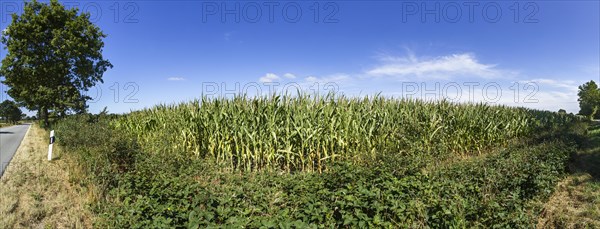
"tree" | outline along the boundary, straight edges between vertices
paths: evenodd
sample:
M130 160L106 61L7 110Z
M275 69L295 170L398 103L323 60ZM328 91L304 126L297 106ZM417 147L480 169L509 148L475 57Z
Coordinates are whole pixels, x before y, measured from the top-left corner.
M585 83L579 87L579 93L578 91L579 100L578 98L580 109L579 114L582 115L587 116L591 118L600 118L600 112L598 112L600 105L600 90L597 85L592 79L592 81Z
M0 118L8 122L8 118L9 114L11 101L7 100L6 100L1 103L0 104Z
M566 114L566 110L562 109L559 109L558 113L562 115L565 115Z
M90 13L79 13L77 8L68 10L56 0L52 0L47 4L34 1L25 3L22 15L13 14L11 24L2 32L1 42L5 45L8 52L0 68L0 75L6 79L2 82L9 87L8 94L16 101L30 110L38 110L39 117L48 125L48 118L49 110L63 114L69 111L80 111L86 109L86 101L92 99L83 93L98 82L103 83L102 76L107 69L112 68L112 64L101 55L104 44L102 40L106 35L89 20Z
M10 122L15 123L21 120L23 114L16 103L12 101L8 100L6 100L1 103L0 104L0 117L7 121L5 122Z

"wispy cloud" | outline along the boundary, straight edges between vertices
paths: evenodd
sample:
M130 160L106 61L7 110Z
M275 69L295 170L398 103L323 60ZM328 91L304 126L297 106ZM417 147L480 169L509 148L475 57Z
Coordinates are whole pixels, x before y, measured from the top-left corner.
M313 76L309 76L305 78L305 81L310 82L308 83L313 82L317 82L319 81L317 77Z
M558 80L542 78L537 78L539 79L523 80L519 81L519 83L531 83L536 84L541 87L541 86L548 87L565 89L571 91L577 91L578 89L578 85L575 81L569 80Z
M339 74L328 75L323 77L309 76L303 79L307 82L310 83L318 82L321 83L340 83L346 81L352 80L352 78L349 74L337 73Z
M182 77L170 77L166 79L169 81L183 81L186 79Z
M263 83L270 82L277 82L282 83L282 87L291 84L309 92L323 92L334 91L349 95L356 95L382 93L382 95L398 97L412 97L427 100L445 99L457 102L483 102L493 104L500 104L556 111L561 108L574 113L578 112L577 88L582 82L574 80L563 80L559 77L544 77L528 75L520 71L506 68L501 68L496 64L483 62L476 58L475 54L467 53L450 54L432 57L417 56L408 49L405 55L381 55L376 58L371 68L357 72L343 72L334 74L301 76L289 72L279 75L269 72L258 80ZM409 84L416 88L404 88Z
M264 76L259 78L259 82L266 83L275 82L273 81L277 81L281 78L279 76L273 73L268 73Z
M451 79L457 77L468 77L493 78L501 76L507 72L496 68L496 64L486 64L480 63L478 59L472 54L466 53L443 56L427 59L420 59L410 52L406 57L386 56L379 57L381 63L366 72L367 75L378 77L381 76L388 76L403 79L410 77L437 79Z
M286 78L291 79L295 79L296 77L294 74L290 73L285 73L283 76Z

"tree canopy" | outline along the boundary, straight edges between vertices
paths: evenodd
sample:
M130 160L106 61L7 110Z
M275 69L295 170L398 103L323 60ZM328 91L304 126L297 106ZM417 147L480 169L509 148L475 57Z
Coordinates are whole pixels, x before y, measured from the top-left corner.
M102 39L107 36L95 25L89 19L89 13L79 13L78 9L67 9L56 0L52 0L47 4L34 1L25 3L22 15L13 14L11 24L3 31L1 40L8 52L0 68L0 75L6 79L2 82L9 87L8 93L15 101L31 110L37 110L41 117L48 123L48 111L50 110L63 114L70 111L81 112L87 109L86 101L92 99L83 93L98 82L102 82L102 76L107 69L112 67L111 63L103 57L102 52L104 45Z
M7 122L10 122L15 123L21 120L23 114L18 105L14 102L9 100L6 100L1 103L0 104L0 117Z
M600 118L600 111L599 113L600 106L600 90L597 84L592 80L579 86L579 90L578 94L579 98L578 100L579 102L580 110L579 114L582 115L597 119Z
M567 113L566 110L562 109L559 109L558 113L561 114L566 114Z

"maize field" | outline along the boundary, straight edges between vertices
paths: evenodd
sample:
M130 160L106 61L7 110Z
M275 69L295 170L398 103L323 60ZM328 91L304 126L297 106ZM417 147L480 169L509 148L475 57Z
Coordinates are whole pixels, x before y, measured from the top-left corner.
M353 228L357 227L382 228L520 228L535 225L542 209L537 203L544 202L567 169L570 156L586 143L587 125L579 116L521 108L480 104L458 104L445 101L425 101L374 96L360 98L329 94L321 95L215 98L170 105L163 105L123 115L78 115L62 120L56 125L59 143L65 150L65 156L77 162L73 173L83 174L81 182L86 185L92 184L97 192L98 219L94 226L100 228L197 228L220 227L279 228Z
M138 140L143 149L150 153L187 154L190 158L213 160L236 170L253 171L268 168L282 169L286 171L323 171L328 163L341 160L357 163L374 158L377 153L401 156L409 154L427 154L453 156L479 155L487 148L506 145L510 140L525 136L536 128L557 121L540 119L546 113L533 111L523 108L515 108L482 104L456 104L445 101L435 102L377 96L358 98L329 94L330 95L270 96L251 98L240 96L232 98L204 98L190 102L171 105L162 105L140 111L133 112L114 121L113 126Z

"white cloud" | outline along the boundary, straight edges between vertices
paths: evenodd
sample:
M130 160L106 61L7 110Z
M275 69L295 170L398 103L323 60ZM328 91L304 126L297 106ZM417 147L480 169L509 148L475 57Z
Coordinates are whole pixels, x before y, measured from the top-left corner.
M460 76L470 77L491 78L499 77L508 72L502 71L496 68L495 64L484 64L479 62L474 55L466 53L460 54L454 54L446 56L440 56L435 58L424 60L420 60L413 54L411 53L406 57L384 56L379 58L382 63L366 72L369 76L387 76L398 77L402 79L409 77L428 78L449 79Z
M182 77L170 77L166 79L169 81L183 81L186 79Z
M263 83L267 83L276 81L280 79L280 77L273 73L268 73L264 76L259 78L259 82Z
M283 75L285 78L292 79L296 78L296 76L294 74L290 73L286 73Z
M544 86L548 87L559 88L565 89L571 91L577 91L578 89L578 85L575 81L569 80L555 80L551 79L539 78L540 79L525 80L519 81L519 83L526 84L528 83L535 84L540 87L544 87Z
M477 59L475 54L464 53L445 55L434 57L424 57L418 56L408 50L406 55L402 56L382 55L378 56L373 67L360 72L351 72L321 75L297 76L291 73L286 73L280 76L273 73L269 73L260 78L260 82L268 82L281 81L300 86L303 91L325 93L332 90L344 94L354 96L369 95L381 92L385 96L420 98L425 100L445 98L455 102L480 102L555 111L562 108L574 113L578 112L577 91L577 86L582 83L577 80L563 80L559 77L533 77L522 72L499 67L492 63L484 63ZM405 84L417 84L416 92L412 93L408 88L404 88ZM459 85L458 90L449 85ZM291 82L287 79L297 79L297 82ZM533 83L535 88L526 86ZM497 85L497 87L487 87L487 85Z
M521 84L520 88L524 93L529 95L538 102L534 103L524 104L526 107L556 111L559 109L565 109L569 112L577 113L579 111L578 94L577 96L579 82L571 80L558 80L543 78L537 78L537 79L517 81ZM525 91L526 84L533 84L534 87L526 88L530 90Z
M530 108L545 110L556 111L560 109L564 109L568 112L577 113L579 110L579 105L577 99L578 98L576 93L565 92L552 90L540 90L540 91L533 93L530 90L522 95L521 100L526 102L515 103L510 101L502 103L513 106L522 106ZM525 96L529 96L526 100Z
M318 80L318 78L313 76L309 76L304 79L308 82L317 82Z
M577 113L578 109L577 94L577 83L569 81L565 81L544 79L537 79L535 85L533 80L528 80L518 81L519 84L509 81L488 81L484 80L477 82L441 82L437 81L409 82L405 82L396 89L392 88L387 90L383 90L383 94L398 97L407 97L425 100L438 100L444 98L453 102L467 103L480 102L491 104L501 104L510 106L523 107L554 111L561 109L565 109L569 112ZM533 84L530 86L525 84L527 83ZM567 85L573 85L568 88Z
M344 81L348 81L352 80L352 77L351 76L346 74L338 73L339 74L334 74L322 77L309 76L304 79L307 82L311 83L315 82L324 83L336 83Z

